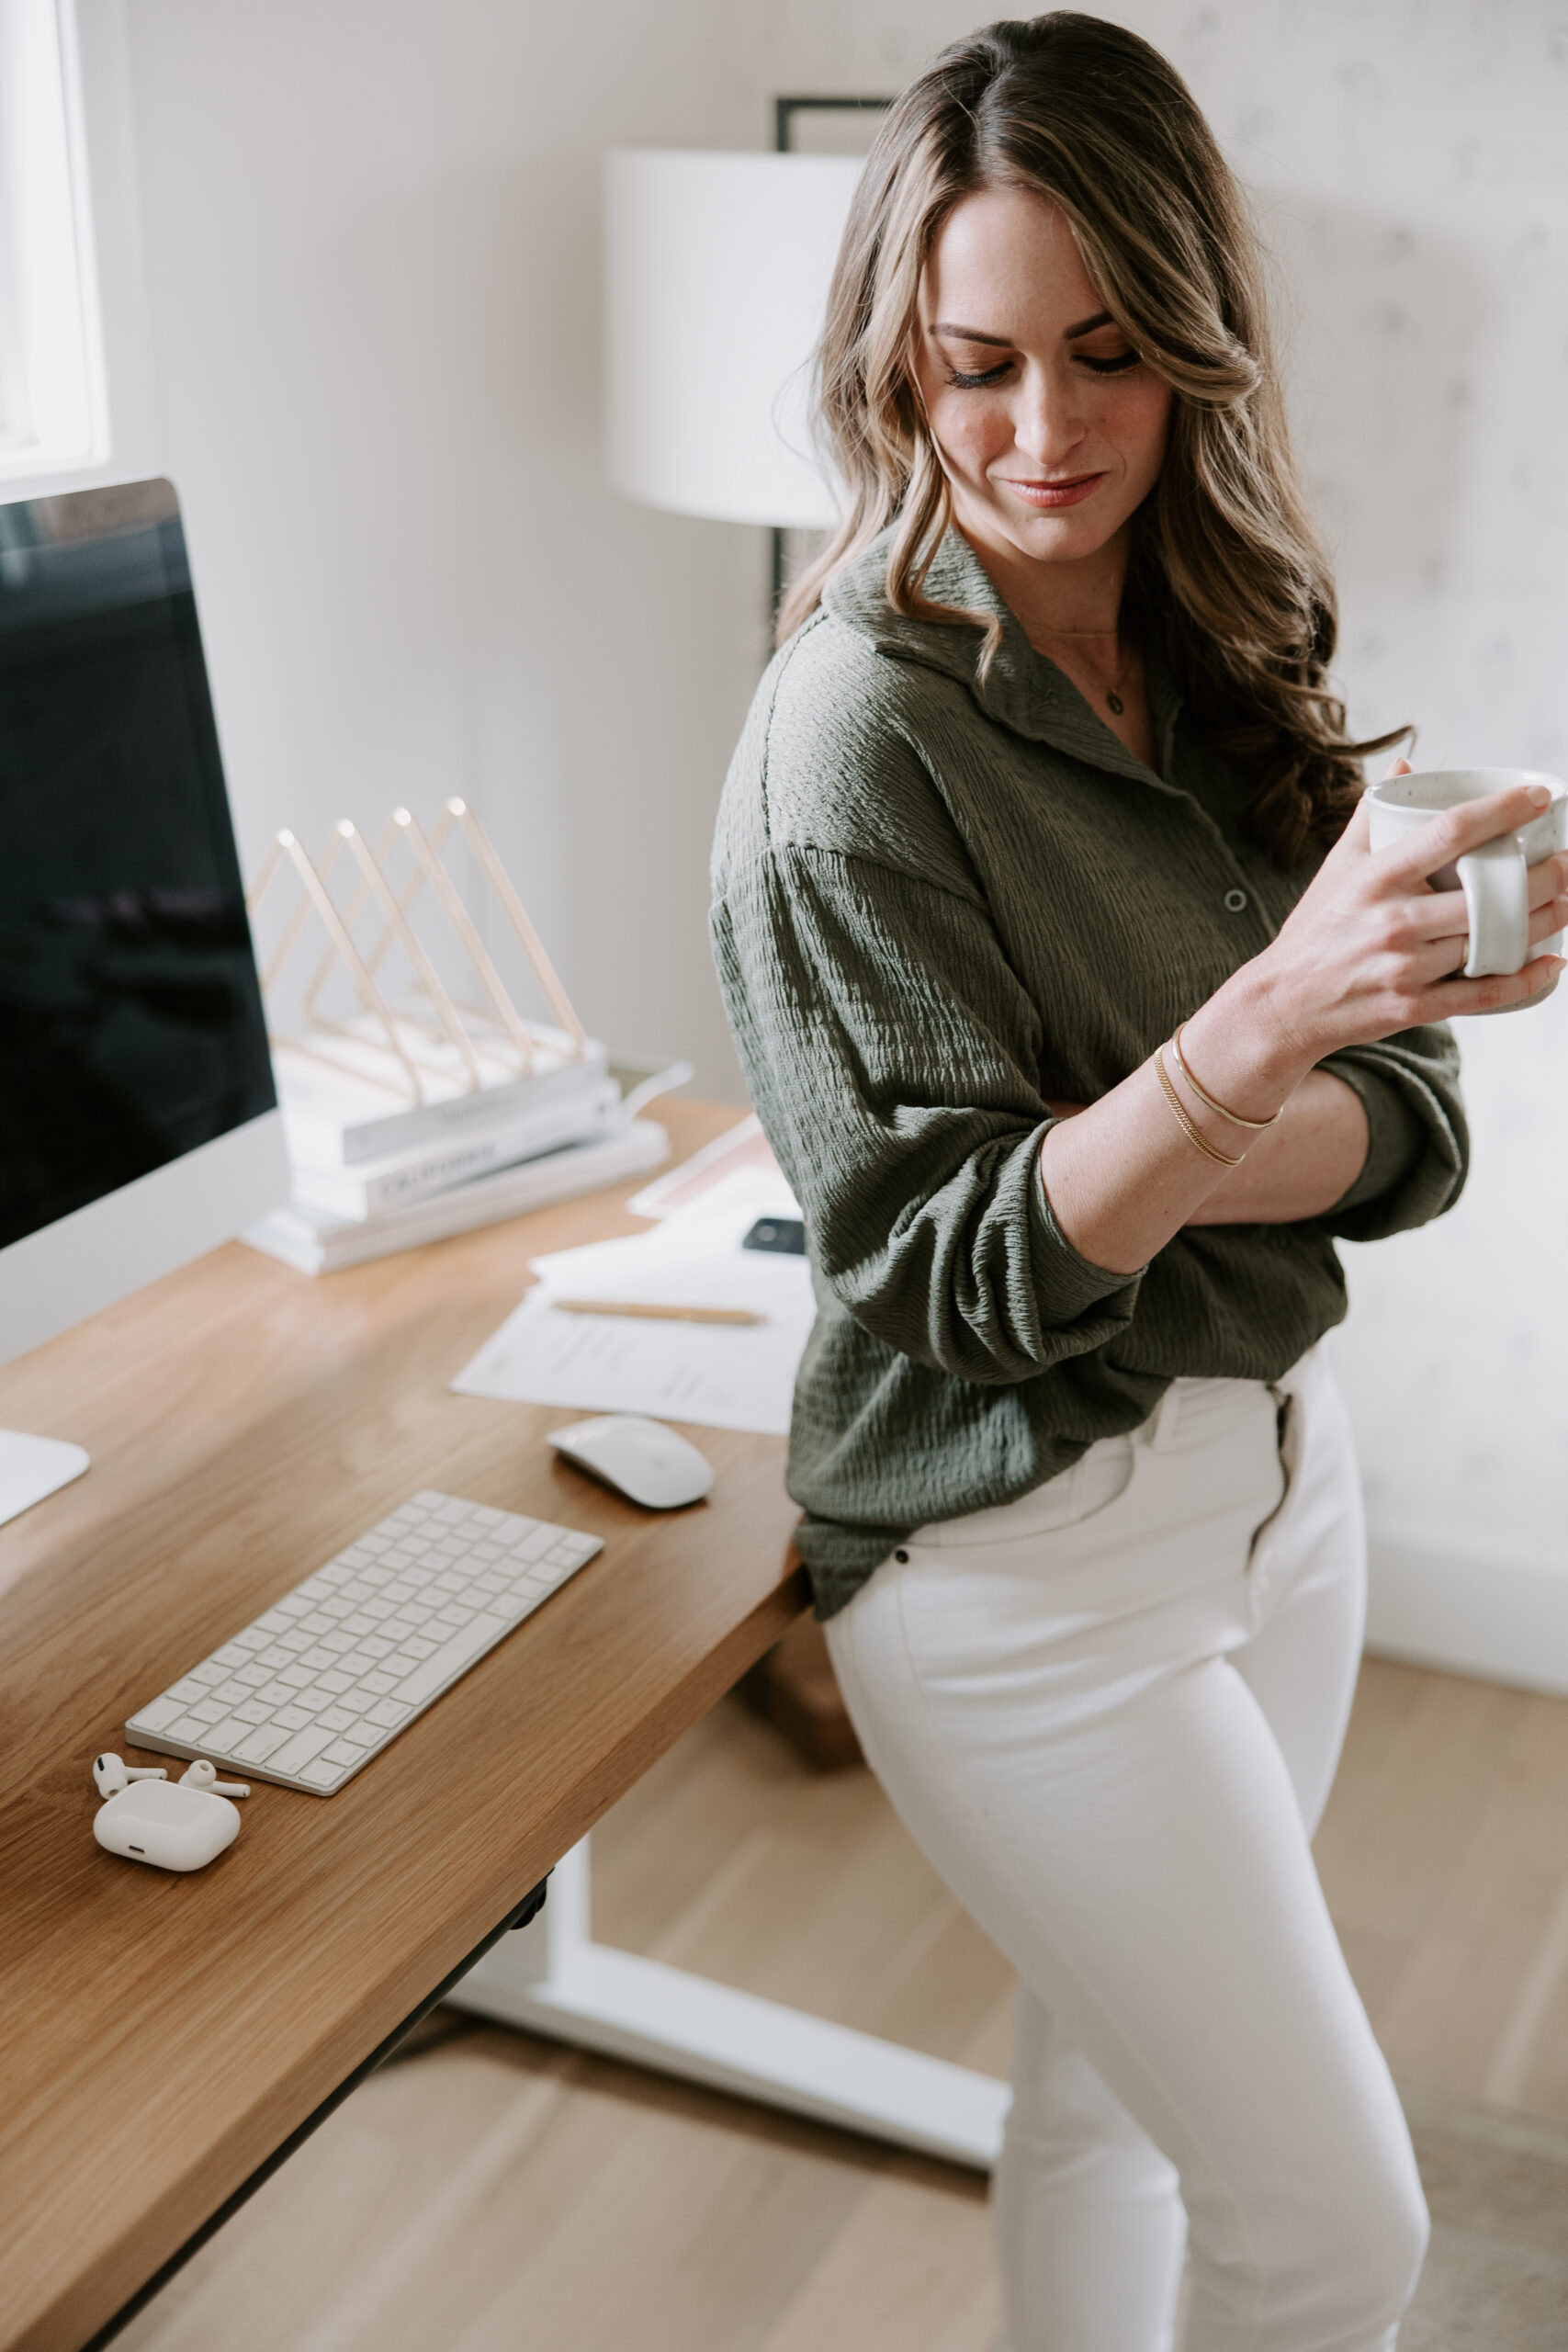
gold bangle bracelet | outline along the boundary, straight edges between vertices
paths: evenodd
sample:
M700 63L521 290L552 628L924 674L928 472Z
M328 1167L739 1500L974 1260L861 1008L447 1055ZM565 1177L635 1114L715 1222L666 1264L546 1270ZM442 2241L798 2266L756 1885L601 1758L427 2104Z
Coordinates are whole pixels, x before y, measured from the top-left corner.
M1255 1121L1235 1113L1209 1094L1195 1078L1185 1057L1181 1043L1185 1023L1179 1026L1170 1042L1181 1075L1192 1092L1205 1106L1239 1127L1256 1132L1263 1132L1276 1125L1283 1115L1284 1104L1267 1120Z
M1165 1065L1162 1047L1155 1057L1156 1071L1170 1108L1189 1140L1213 1161L1229 1169L1240 1165L1242 1155L1232 1156L1218 1149L1204 1137L1183 1108Z

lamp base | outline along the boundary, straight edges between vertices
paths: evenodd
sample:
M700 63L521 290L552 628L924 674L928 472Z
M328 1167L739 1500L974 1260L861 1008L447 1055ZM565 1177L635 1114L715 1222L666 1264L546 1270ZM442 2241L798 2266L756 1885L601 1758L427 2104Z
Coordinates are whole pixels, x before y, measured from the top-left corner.
M85 1449L70 1442L0 1430L0 1525L7 1521L82 1475L88 1468L90 1457Z

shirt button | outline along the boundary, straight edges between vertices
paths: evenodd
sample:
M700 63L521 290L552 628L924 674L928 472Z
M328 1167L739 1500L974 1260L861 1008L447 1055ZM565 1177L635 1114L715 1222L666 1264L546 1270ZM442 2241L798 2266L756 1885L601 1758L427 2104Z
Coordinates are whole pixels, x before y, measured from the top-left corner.
M1248 903L1247 893L1239 888L1234 888L1224 895L1224 903L1225 910L1233 913L1238 913L1246 909Z
M906 1549L899 1548L895 1551L894 1556L897 1563L908 1564L909 1555Z

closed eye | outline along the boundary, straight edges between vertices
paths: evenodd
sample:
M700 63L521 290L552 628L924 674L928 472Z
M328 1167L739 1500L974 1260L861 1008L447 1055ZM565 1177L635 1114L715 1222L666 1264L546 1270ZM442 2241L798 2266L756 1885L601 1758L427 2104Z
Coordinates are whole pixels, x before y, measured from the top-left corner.
M1012 364L1010 359L982 372L965 372L953 368L949 368L948 381L951 386L966 389L983 388L998 382L1008 372Z

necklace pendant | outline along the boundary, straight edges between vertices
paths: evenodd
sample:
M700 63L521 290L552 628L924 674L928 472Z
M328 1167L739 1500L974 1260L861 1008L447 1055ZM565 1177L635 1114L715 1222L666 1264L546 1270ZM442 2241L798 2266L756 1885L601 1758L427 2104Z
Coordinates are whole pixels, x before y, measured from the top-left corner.
M1113 691L1109 691L1107 698L1109 707L1112 713L1119 716L1123 714L1124 705L1119 695Z

